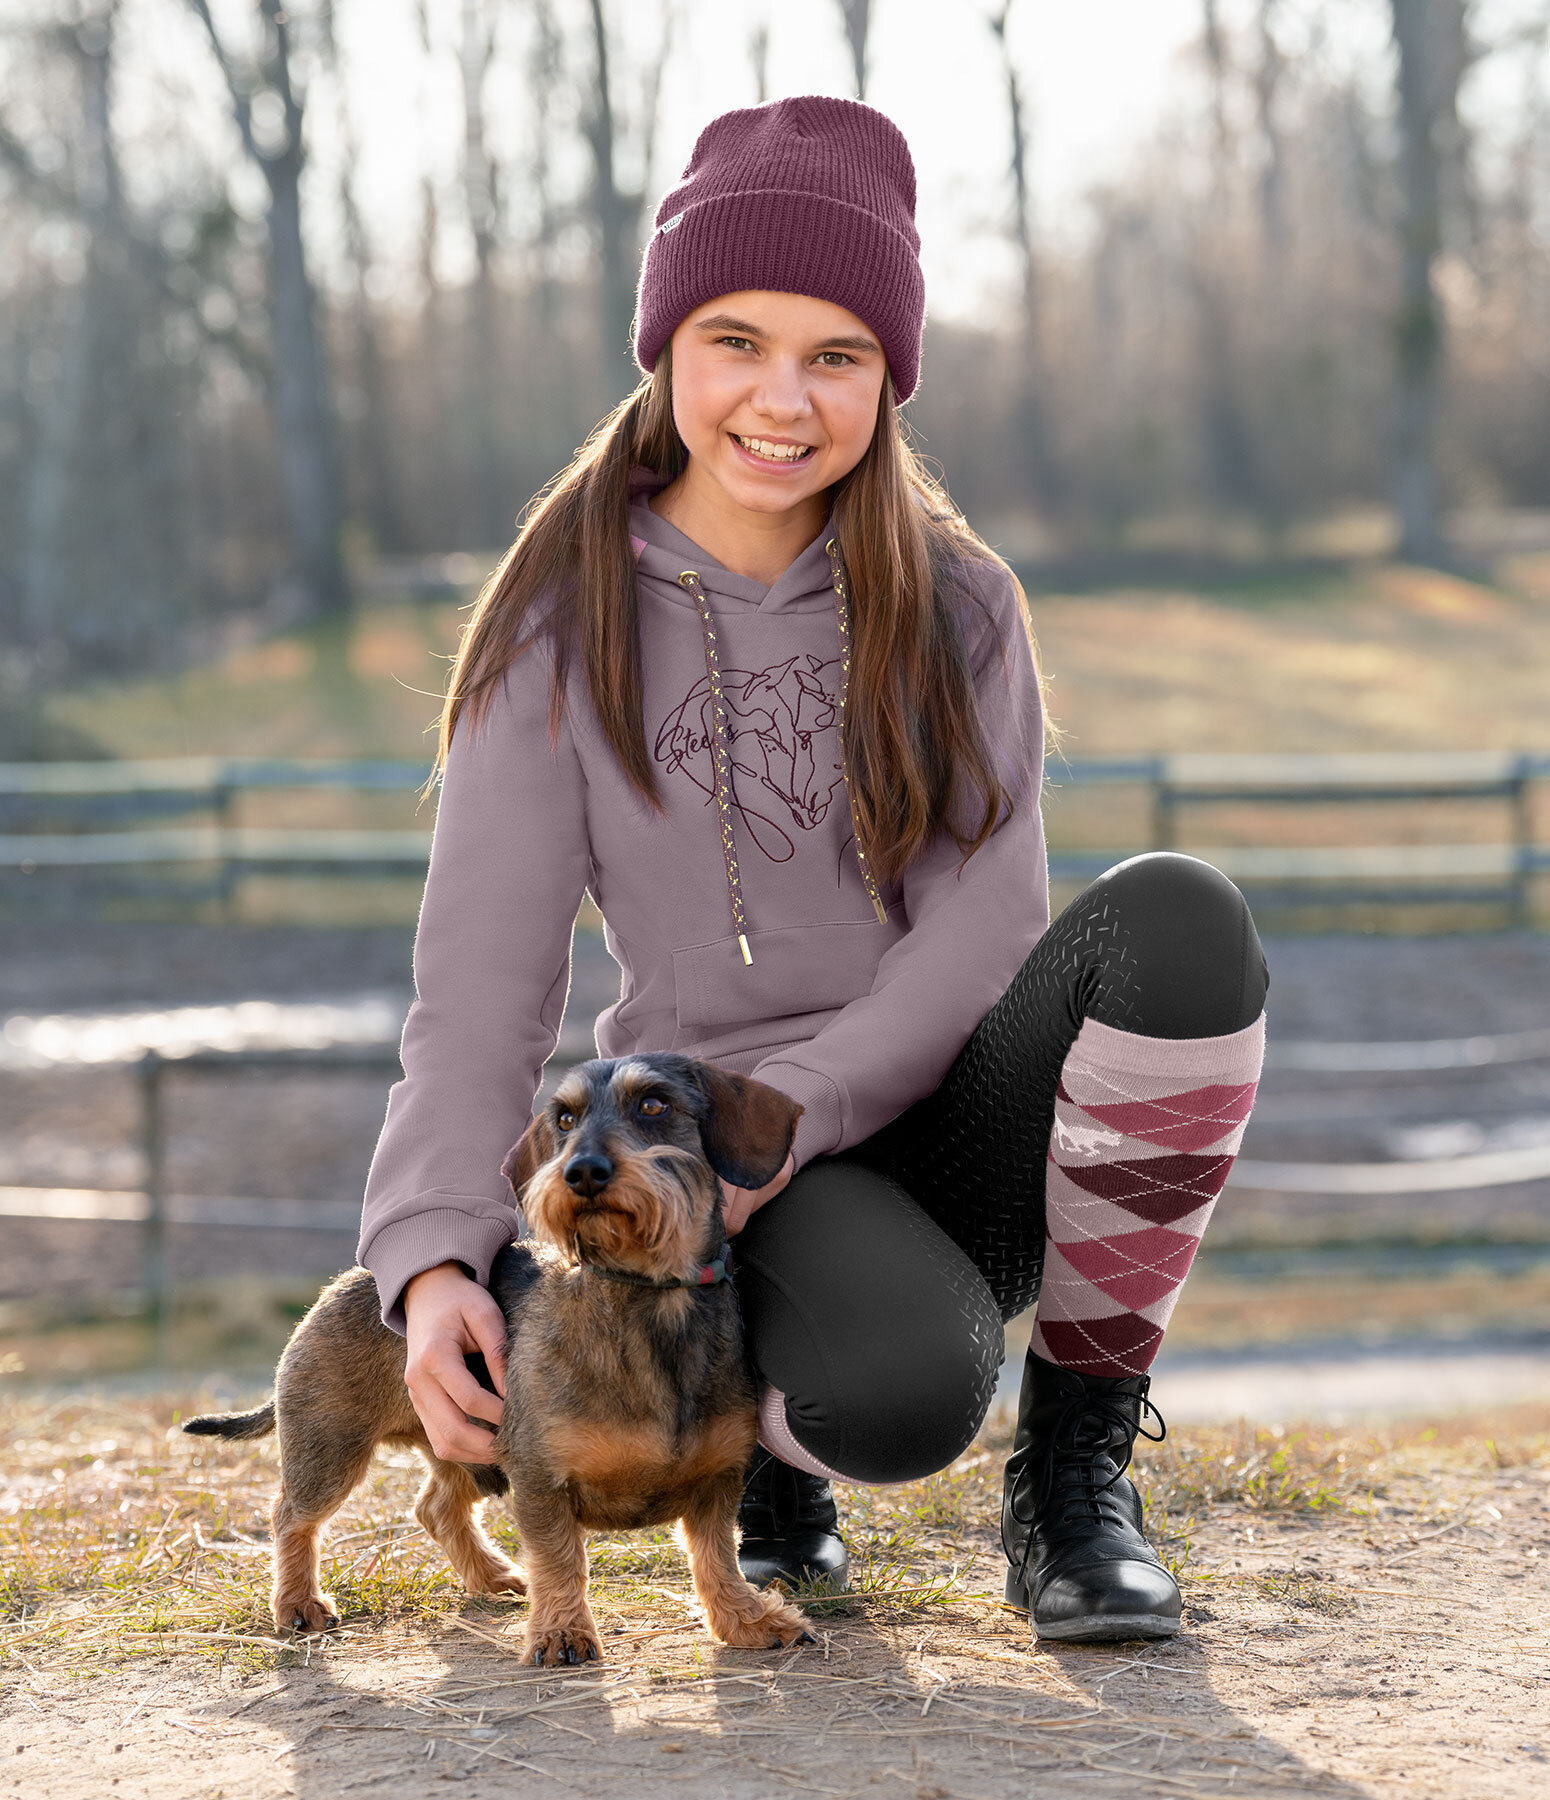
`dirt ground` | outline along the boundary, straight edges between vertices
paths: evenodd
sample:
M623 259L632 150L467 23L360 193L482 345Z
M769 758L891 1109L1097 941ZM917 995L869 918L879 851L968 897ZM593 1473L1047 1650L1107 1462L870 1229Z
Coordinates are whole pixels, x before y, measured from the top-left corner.
M1519 1796L1550 1792L1550 1412L1365 1437L1176 1430L1142 1467L1150 1530L1182 1576L1186 1630L1167 1643L1041 1649L999 1597L1002 1561L994 1532L1005 1419L951 1471L899 1490L842 1489L855 1595L813 1615L819 1643L784 1654L724 1650L689 1615L685 1564L665 1532L593 1539L594 1600L608 1661L562 1673L518 1665L523 1603L469 1601L408 1516L413 1457L384 1457L337 1522L326 1572L345 1621L332 1639L277 1640L263 1610L273 1449L182 1438L172 1402L0 1401L7 1450L0 1468L0 1790L43 1800L239 1800L366 1793L401 1796L454 1783L470 1797L566 1790L585 1796L903 1795L919 1800L1020 1797L1049 1783L1088 1796Z

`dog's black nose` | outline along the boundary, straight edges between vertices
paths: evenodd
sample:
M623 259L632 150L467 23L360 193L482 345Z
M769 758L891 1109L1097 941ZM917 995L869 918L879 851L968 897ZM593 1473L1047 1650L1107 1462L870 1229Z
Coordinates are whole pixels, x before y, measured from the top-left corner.
M613 1174L613 1166L607 1157L597 1152L578 1152L564 1165L563 1174L566 1183L579 1194L590 1196L606 1186Z

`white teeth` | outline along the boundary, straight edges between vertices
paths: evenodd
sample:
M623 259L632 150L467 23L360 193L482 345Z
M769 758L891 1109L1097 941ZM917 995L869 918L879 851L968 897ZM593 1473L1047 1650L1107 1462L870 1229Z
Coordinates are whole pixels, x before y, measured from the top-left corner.
M794 461L802 459L812 446L774 444L767 441L739 436L738 441L748 451L767 460Z

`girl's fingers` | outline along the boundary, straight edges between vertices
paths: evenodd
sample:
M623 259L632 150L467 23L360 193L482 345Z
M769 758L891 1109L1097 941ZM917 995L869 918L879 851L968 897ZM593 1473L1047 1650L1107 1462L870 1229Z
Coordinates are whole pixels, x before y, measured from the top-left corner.
M505 1352L507 1336L507 1321L499 1305L486 1289L478 1288L464 1311L465 1324L474 1346L483 1354L499 1395L504 1399L506 1390L505 1375Z
M462 1412L498 1425L503 1415L503 1400L482 1386L468 1369L463 1360L463 1350L459 1346L451 1356L442 1353L429 1362L428 1372L450 1399Z
M444 1460L473 1463L489 1462L492 1435L469 1423L430 1371L421 1370L410 1390L416 1412L425 1428L435 1454Z

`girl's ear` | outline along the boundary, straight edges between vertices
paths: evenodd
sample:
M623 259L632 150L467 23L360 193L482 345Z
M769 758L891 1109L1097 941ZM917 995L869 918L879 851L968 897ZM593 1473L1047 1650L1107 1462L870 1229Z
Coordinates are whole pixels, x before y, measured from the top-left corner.
M734 1186L755 1190L770 1182L784 1165L803 1106L767 1083L720 1069L714 1064L696 1060L693 1072L708 1102L699 1125L705 1155L717 1175Z
M546 1112L541 1112L532 1121L517 1143L509 1151L501 1167L501 1172L509 1181L516 1199L520 1202L523 1189L538 1168L554 1154L554 1139Z

